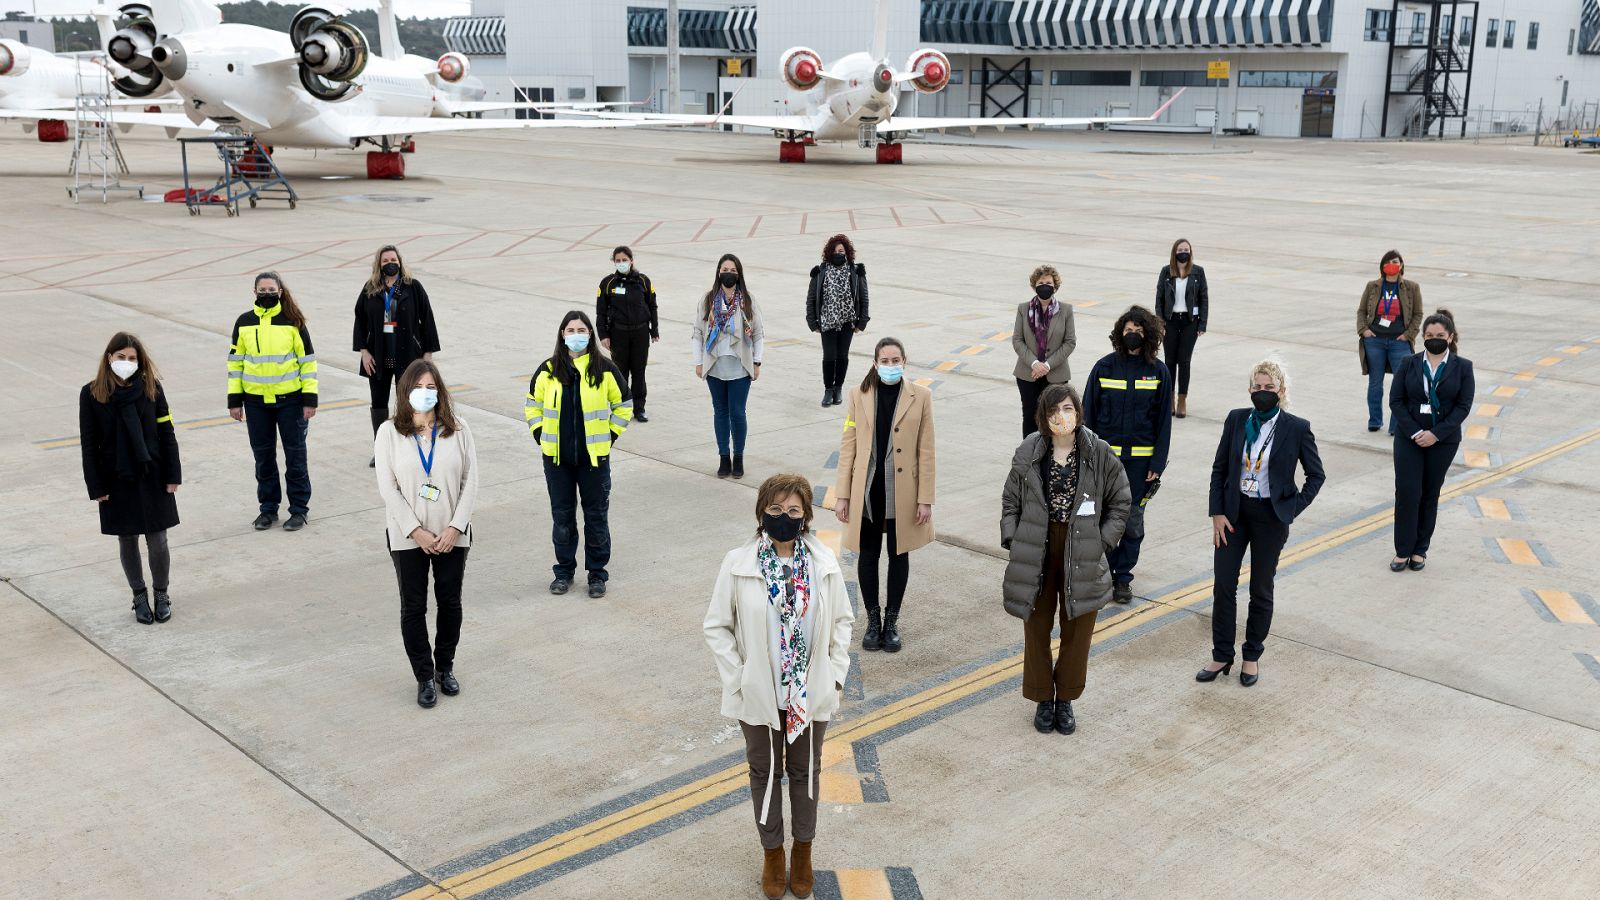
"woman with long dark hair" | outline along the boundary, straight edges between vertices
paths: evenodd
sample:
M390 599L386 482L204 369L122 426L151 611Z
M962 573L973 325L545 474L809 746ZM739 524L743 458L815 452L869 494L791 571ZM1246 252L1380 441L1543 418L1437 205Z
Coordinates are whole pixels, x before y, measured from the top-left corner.
M846 525L845 546L858 554L857 571L867 622L862 644L863 650L897 652L903 647L897 624L909 577L909 553L929 543L935 537L931 520L935 489L935 438L931 391L905 379L906 352L899 339L884 337L874 348L875 365L851 395L839 452L835 514ZM885 616L880 620L878 562L886 540L888 548L888 595Z
M383 246L375 253L370 273L358 296L355 307L352 348L360 353L359 372L368 379L371 398L370 418L374 433L388 419L391 388L416 358L430 361L439 348L439 337L429 296L421 282L413 277L397 247L391 244Z
M283 442L290 516L283 526L285 531L298 531L306 525L311 489L307 465L306 441L309 421L316 413L318 398L318 366L305 318L280 274L268 270L255 276L253 309L239 316L233 328L228 363L228 404L231 417L246 422L255 464L259 513L252 525L259 531L272 527L283 495L277 464L277 442Z
M842 387L848 368L848 353L854 334L865 330L869 317L869 294L864 265L856 262L856 251L848 236L841 233L830 237L822 249L822 262L811 269L806 306L806 318L809 329L821 335L823 354L822 366L824 386L823 407L840 404Z
M1187 396L1190 384L1193 353L1199 336L1206 333L1209 314L1209 291L1204 268L1193 263L1193 248L1190 241L1180 238L1172 245L1168 264L1159 271L1156 292L1156 314L1164 324L1164 354L1166 365L1177 380L1174 416L1183 419L1187 414Z
M632 421L633 403L623 392L617 367L596 347L593 323L585 312L574 310L563 316L552 356L539 366L530 384L525 407L525 420L540 446L551 507L555 560L551 594L567 594L576 573L578 540L577 514L580 498L584 516L584 545L589 597L598 598L606 595L611 547L608 518L611 477L609 462L612 445Z
M385 506L386 540L396 572L401 602L401 633L418 687L417 702L424 708L435 706L438 691L453 697L461 690L453 669L462 623L461 595L478 485L478 471L474 441L465 423L457 416L443 378L431 360L414 360L400 377L394 418L381 426L374 440L378 489ZM427 625L427 592L431 569L437 608L435 643L430 647Z
M750 387L760 376L764 346L763 322L746 285L742 262L730 252L718 261L716 281L701 301L693 330L695 374L707 382L713 402L715 435L720 456L717 478L742 478L744 473L743 457L747 432L746 406Z
M1436 523L1441 488L1462 441L1462 425L1470 413L1475 395L1475 381L1472 362L1458 355L1459 336L1453 314L1442 307L1422 321L1423 352L1406 358L1396 370L1389 399L1392 420L1397 423L1394 445L1395 491L1395 555L1389 567L1395 572L1423 570Z
M80 441L84 476L89 498L97 503L103 534L117 536L123 569L133 596L132 608L138 623L166 622L170 619L168 530L180 523L174 495L182 481L178 447L172 418L156 366L137 337L121 331L112 337L99 361L96 377L80 391ZM145 581L138 540L143 535L150 556L151 584Z

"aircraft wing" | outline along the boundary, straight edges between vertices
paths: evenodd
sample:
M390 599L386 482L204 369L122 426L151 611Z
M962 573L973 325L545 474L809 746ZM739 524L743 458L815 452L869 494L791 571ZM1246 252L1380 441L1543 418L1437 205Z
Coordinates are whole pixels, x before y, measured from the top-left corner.
M1031 129L1043 127L1067 127L1103 124L1149 122L1158 119L1186 89L1181 89L1149 116L1139 117L1014 117L986 118L909 117L893 116L889 122L876 126L877 133L893 133L917 131L934 131L943 132L950 129L967 129L974 132L979 128L995 128L1002 131L1011 127Z
M655 113L617 113L573 109L556 111L576 115L590 116L598 119L628 121L645 124L700 126L732 125L750 128L807 134L815 131L818 125L812 115L718 115L710 114L686 115Z
M562 128L608 128L631 127L651 123L642 121L623 121L516 119L483 119L387 116L370 116L351 119L345 134L351 139L452 132Z
M220 127L208 120L199 125L194 124L186 115L175 113L117 112L112 115L112 122L118 126L162 127L174 132L178 130L210 134ZM19 110L0 110L0 119L9 118L35 120L63 118L58 110L41 109Z

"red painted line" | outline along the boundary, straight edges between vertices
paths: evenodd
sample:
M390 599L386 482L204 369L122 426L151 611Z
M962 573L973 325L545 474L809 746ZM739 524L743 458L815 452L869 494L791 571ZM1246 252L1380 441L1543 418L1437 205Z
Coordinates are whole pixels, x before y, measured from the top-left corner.
M422 259L422 262L430 261L436 257L455 249L465 244L484 236L488 232L479 232L459 242L434 253Z
M640 235L634 240L633 244L643 244L644 240L667 220L658 220L650 226Z
M714 218L708 218L690 240L690 242L697 242L701 236L709 227L714 222Z
M528 241L541 235L550 228L547 226L540 229L493 254L494 257L498 257Z
M904 223L901 219L895 207L890 206L889 209L897 227L904 227Z
M569 252L579 247L596 234L608 227L606 224L598 226L581 238L569 245L563 252Z
M855 231L858 230L854 208L847 211L851 231Z
M261 246L257 245L207 262L203 265L208 267L260 250ZM163 275L153 275L143 280L145 283L176 278L185 270L175 270ZM199 268L198 266L189 266L187 270Z
M57 288L79 280L126 268L130 265L140 265L186 252L186 249L177 249L152 257L130 263L123 263L104 269L65 279L45 286L49 288Z
M940 215L934 207L930 206L928 208L930 212L940 224L947 224L945 219Z
M758 215L752 224L747 234L747 238L753 238L755 235L764 216Z
M800 234L804 234L807 233L808 219L809 213L803 211L800 228Z
M98 256L103 256L107 254L86 254L64 259L58 256L54 257L46 257L57 261L30 269L9 273L10 275L19 276L34 272L59 266L73 263Z
M974 206L975 207L970 207L974 212L978 213L980 219L987 220L988 216L984 213L982 209Z
M315 254L319 254L339 245L350 242L348 239L336 241L318 248L304 252L280 261L264 268L274 270L279 268L290 262Z

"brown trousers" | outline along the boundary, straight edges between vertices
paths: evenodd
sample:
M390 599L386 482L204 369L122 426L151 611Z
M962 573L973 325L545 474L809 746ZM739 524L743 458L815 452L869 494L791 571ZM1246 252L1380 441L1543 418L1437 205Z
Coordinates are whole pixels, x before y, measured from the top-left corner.
M1064 577L1064 555L1070 524L1050 522L1043 584L1033 612L1025 622L1025 640L1023 694L1030 701L1072 701L1082 696L1086 682L1086 673L1096 617L1093 613L1069 618ZM1052 665L1051 636L1058 613L1061 621L1061 645L1059 658Z
M762 846L766 849L783 848L784 842L782 776L787 775L794 841L811 842L814 838L821 785L820 771L821 749L828 722L814 722L791 743L786 742L784 732L740 722L746 744L753 805ZM762 818L764 804L767 817Z

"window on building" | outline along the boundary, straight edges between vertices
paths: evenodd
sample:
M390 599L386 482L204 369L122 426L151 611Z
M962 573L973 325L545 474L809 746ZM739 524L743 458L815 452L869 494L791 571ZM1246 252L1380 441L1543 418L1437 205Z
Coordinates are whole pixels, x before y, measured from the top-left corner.
M1409 36L1409 43L1414 44L1421 44L1425 43L1427 28L1427 17L1425 13L1419 11L1413 13L1413 17L1411 33Z
M29 32L25 29L19 29L18 34L19 35L18 39L21 44L28 44L29 40Z
M1464 46L1471 44L1474 21L1474 17L1470 16L1463 16L1461 20L1461 27L1458 40L1458 43Z
M1390 36L1391 10L1381 9L1367 9L1366 14L1364 35L1366 41L1380 41L1387 42Z
M1576 33L1576 29L1571 29L1569 32L1569 40L1567 50L1567 55L1574 55Z
M1131 72L1127 70L1053 70L1051 74L1051 85L1056 86L1131 86Z
M1452 16L1448 14L1442 14L1440 20L1440 25L1438 31L1439 40L1448 45L1452 30Z
M1539 22L1530 22L1529 26L1527 42L1527 50L1533 50L1537 49L1539 36Z
M1487 20L1486 40L1485 47L1490 48L1497 46L1498 40L1498 30L1499 20L1492 18Z
M1560 106L1565 106L1568 101L1568 89L1571 83L1563 80L1562 94L1560 102Z
M1141 73L1141 86L1169 87L1206 86L1212 83L1207 80L1205 70L1146 70Z
M1512 48L1514 45L1515 31L1516 24L1515 20L1506 20L1504 26L1504 32L1501 46L1504 48Z
M1246 70L1239 73L1237 83L1239 87L1263 87L1314 88L1331 89L1337 87L1337 71L1268 71Z
M964 71L959 69L951 69L949 77L949 84L954 85L960 85L964 83Z

